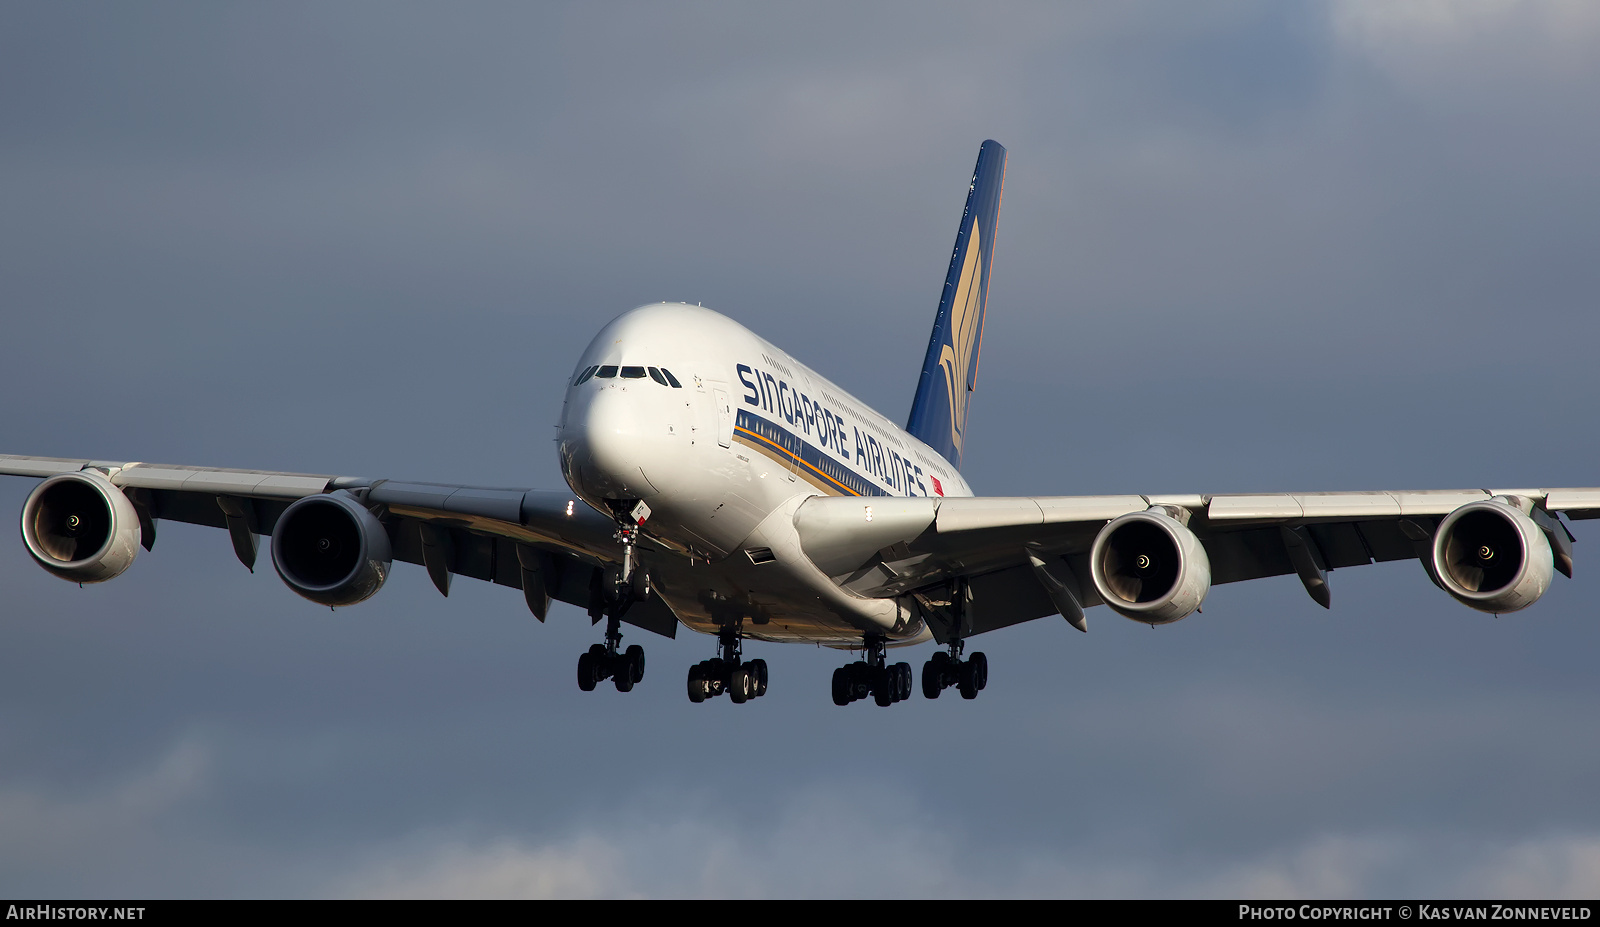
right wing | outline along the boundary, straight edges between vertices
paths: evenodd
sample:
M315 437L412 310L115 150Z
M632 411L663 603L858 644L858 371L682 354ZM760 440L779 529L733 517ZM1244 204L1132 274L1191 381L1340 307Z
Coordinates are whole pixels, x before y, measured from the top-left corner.
M387 532L394 559L424 566L439 591L447 596L452 576L461 575L523 590L531 611L542 621L551 598L597 613L600 584L606 567L622 559L612 520L567 492L487 488L322 475L89 460L0 455L0 475L43 477L92 470L106 477L132 504L140 525L140 541L147 550L153 548L158 520L177 521L227 530L239 561L254 570L260 535L271 536L281 515L291 504L306 496L347 491L372 508ZM675 636L677 618L654 596L629 607L621 620L668 637Z

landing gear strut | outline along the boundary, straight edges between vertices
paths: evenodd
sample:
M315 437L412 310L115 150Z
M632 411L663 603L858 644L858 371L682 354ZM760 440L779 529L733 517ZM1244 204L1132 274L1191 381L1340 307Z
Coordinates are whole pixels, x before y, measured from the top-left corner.
M603 617L607 620L604 644L594 644L578 660L578 681L581 691L592 691L600 680L613 679L618 692L629 692L643 677L645 665L644 649L636 644L621 650L620 618L632 603L648 599L650 588L648 574L637 562L636 545L641 526L650 511L642 501L633 504L625 513L619 507L616 539L623 545L622 565L597 573L592 587L589 612L594 622Z
M688 671L687 692L690 702L698 703L726 692L734 703L743 703L766 694L768 681L767 663L762 659L743 661L741 655L742 637L736 629L725 629L718 634L718 656L694 665Z
M843 706L871 695L881 708L910 697L913 691L912 670L909 663L886 664L885 639L880 636L868 636L864 641L864 659L836 669L832 681L832 696L835 705Z
M924 664L921 681L924 696L929 699L937 698L943 689L956 685L964 699L975 699L978 692L986 687L988 671L986 655L976 651L965 660L961 659L964 648L963 633L968 630L966 609L970 594L965 580L957 580L952 590L949 604L953 612L948 650L937 652Z
M974 652L966 661L960 658L965 643L958 638L950 642L948 651L938 651L924 665L922 675L922 688L925 698L936 699L944 688L956 685L964 699L974 699L979 691L986 687L988 670L986 656L981 652Z

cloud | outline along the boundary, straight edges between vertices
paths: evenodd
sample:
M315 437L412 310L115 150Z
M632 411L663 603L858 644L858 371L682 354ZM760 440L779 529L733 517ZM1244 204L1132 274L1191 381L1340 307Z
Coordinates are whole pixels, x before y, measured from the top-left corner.
M178 849L165 825L179 809L200 799L207 790L211 763L209 751L193 740L179 743L153 763L96 786L76 789L61 785L8 783L0 787L0 870L9 874L5 882L12 893L29 890L39 894L96 890L119 872L137 871L171 852L187 858L192 848ZM85 880L63 884L52 881L59 874Z
M1490 862L1481 865L1460 882L1464 893L1475 889L1485 897L1582 899L1600 896L1600 835L1560 835L1522 841L1493 854Z
M1463 841L1459 835L1392 832L1320 834L1263 852L1178 854L1155 848L1132 850L1077 841L1046 850L1022 845L978 847L932 812L874 790L828 786L776 799L784 808L770 828L746 820L717 823L711 815L670 811L654 816L623 815L544 842L509 836L476 840L418 837L405 847L333 880L328 893L338 896L396 898L555 898L1124 897L1297 899L1399 896L1564 898L1592 896L1600 887L1600 835L1536 835L1508 845Z
M1330 7L1334 35L1349 48L1369 56L1393 74L1420 81L1428 71L1480 72L1485 54L1498 66L1514 58L1523 70L1564 73L1576 69L1592 69L1592 46L1600 31L1600 7L1582 0L1553 0L1534 4L1505 0L1417 0L1400 4L1377 0L1337 0Z

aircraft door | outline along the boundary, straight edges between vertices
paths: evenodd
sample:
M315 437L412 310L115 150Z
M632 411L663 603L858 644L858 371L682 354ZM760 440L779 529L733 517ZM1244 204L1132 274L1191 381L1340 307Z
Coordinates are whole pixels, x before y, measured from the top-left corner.
M717 435L718 443L724 447L731 447L731 443L734 426L734 417L728 390L719 385L712 388L717 424Z

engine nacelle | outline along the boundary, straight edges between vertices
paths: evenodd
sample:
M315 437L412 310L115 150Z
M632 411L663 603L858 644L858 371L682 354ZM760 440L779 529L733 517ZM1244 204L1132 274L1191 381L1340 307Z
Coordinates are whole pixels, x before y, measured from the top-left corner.
M1512 496L1497 496L1490 500L1468 503L1447 515L1434 534L1432 559L1435 575L1447 592L1466 605L1485 612L1506 613L1517 611L1539 600L1553 580L1554 554L1541 529Z
M1118 614L1143 623L1162 624L1178 621L1198 609L1209 591L1211 580L1210 561L1197 535L1159 506L1144 511L1126 514L1107 524L1098 534L1091 550L1092 582L1103 601Z
M124 572L135 560L142 535L137 512L121 490L96 470L58 474L43 481L27 498L22 509L21 532L29 553L44 569L66 580L83 584L106 581Z
M279 518L272 535L272 563L283 581L295 592L311 601L330 606L352 605L371 597L381 588L393 564L389 535L375 516L353 496L343 492L307 496L291 504Z

